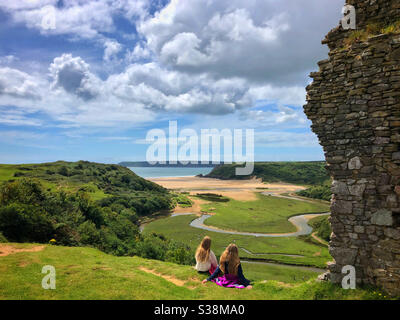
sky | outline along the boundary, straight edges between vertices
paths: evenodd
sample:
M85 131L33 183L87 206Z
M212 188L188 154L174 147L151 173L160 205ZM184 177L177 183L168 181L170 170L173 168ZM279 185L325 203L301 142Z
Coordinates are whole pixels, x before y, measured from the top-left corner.
M0 163L35 163L61 160L72 161L84 160L109 163L145 160L149 144L145 141L147 133L153 129L168 130L169 121L177 121L179 132L184 129L192 129L200 135L201 129L254 129L255 161L300 161L323 160L324 155L317 138L311 131L310 122L303 112L306 96L305 88L310 82L309 73L318 70L317 62L327 58L328 49L320 43L329 30L338 25L345 0L99 0L0 0Z

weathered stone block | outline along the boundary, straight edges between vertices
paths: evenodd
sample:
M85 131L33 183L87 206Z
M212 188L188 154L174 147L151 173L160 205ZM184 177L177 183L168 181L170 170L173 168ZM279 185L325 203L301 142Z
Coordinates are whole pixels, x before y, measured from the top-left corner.
M373 224L383 226L392 226L393 224L393 219L392 212L385 209L380 209L382 210L379 210L373 214L372 213L371 222Z
M342 214L348 214L352 213L352 203L351 201L337 200L333 200L331 204L331 211L335 213Z
M361 169L362 165L360 158L357 156L353 158L348 162L348 169L351 170L356 170Z
M357 254L357 250L353 249L337 247L330 247L329 250L330 253L335 260L337 264L342 265L354 265Z

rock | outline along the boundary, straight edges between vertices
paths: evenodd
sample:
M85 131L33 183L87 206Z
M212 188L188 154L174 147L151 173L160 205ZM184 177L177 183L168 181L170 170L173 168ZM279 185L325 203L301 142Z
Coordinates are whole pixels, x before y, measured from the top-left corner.
M354 232L359 233L364 233L365 231L365 230L364 226L355 226L354 228Z
M361 184L363 185L358 185L350 186L349 189L351 195L353 195L361 197L363 194L365 190L366 186L365 184Z
M334 200L332 201L331 210L332 212L340 214L348 214L352 213L352 202L348 201L338 200Z
M334 180L331 187L331 192L337 194L341 194L345 195L349 194L349 190L346 183L339 181Z
M371 223L375 225L386 226L391 226L393 225L393 221L392 212L385 209L381 209L383 210L379 210L372 215L371 219Z
M400 152L396 152L392 154L392 160L400 160Z
M322 274L321 274L317 277L317 281L321 282L324 281L329 281L330 279L330 272L326 272Z
M355 157L351 159L350 160L348 163L348 169L352 170L356 170L361 169L362 165L361 161L359 157Z
M396 240L400 240L400 230L392 228L387 228L384 230L384 234L388 237Z
M357 254L357 250L355 249L344 248L336 247L330 247L329 250L330 254L334 257L337 264L342 265L354 265Z

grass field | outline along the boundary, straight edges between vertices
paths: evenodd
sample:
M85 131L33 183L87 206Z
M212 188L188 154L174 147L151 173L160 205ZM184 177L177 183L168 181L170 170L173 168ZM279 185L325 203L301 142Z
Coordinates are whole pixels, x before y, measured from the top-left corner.
M172 264L154 260L148 260L136 257L115 257L90 248L74 247L45 246L44 250L36 252L22 252L0 257L0 299L83 299L184 299L280 299L381 299L385 296L368 289L344 290L337 286L327 283L319 283L313 280L300 283L281 283L269 280L261 281L257 277L257 270L250 270L248 265L244 265L244 270L247 276L256 279L252 290L227 289L219 287L212 283L202 285L201 280L206 276L197 274L192 267ZM53 265L56 270L56 290L44 290L41 285L42 279L45 275L40 272L45 265ZM35 244L12 244L19 248L32 248ZM271 274L277 273L271 268Z
M243 201L231 200L228 202L213 202L202 206L203 210L215 212L215 215L206 220L205 224L227 230L231 230L247 232L272 233L281 233L296 232L296 227L288 221L289 217L296 215L308 213L320 213L329 211L329 205L317 202L308 202L281 198L257 194L258 200L252 201Z
M177 216L170 218L159 219L146 225L144 229L144 233L149 233L153 232L165 235L168 238L183 242L190 246L193 253L203 237L208 234L212 239L212 248L217 256L222 252L229 243L236 243L240 249L239 251L241 258L254 258L290 264L314 266L324 268L327 262L332 259L326 246L314 242L308 237L304 237L305 241L297 237L267 238L234 235L224 234L202 230L189 226L190 222L197 217L194 215L188 215L184 216ZM252 255L241 249L244 248L257 256ZM287 255L302 255L298 257L286 256Z

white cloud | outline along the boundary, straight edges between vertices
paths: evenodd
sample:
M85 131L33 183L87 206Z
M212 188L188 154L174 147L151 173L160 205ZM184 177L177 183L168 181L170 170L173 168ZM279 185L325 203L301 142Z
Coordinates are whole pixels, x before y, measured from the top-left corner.
M316 62L327 51L320 44L320 40L339 19L342 1L314 0L303 2L296 0L275 1L269 0L255 0L249 1L231 0L206 1L202 0L172 0L167 6L153 16L146 19L138 24L138 31L147 42L148 48L158 56L160 61L177 70L193 73L207 73L217 78L242 77L253 82L280 85L304 84L307 80L307 73L314 67Z
M252 86L249 91L249 95L253 97L254 100L258 100L270 103L276 103L286 105L299 106L303 106L306 101L306 92L305 87L301 86L273 86L268 84L263 86Z
M31 99L35 100L40 98L38 91L38 85L33 77L21 71L6 67L4 68L0 68L0 96L4 95L9 96L16 98L27 99Z
M13 55L8 55L6 56L0 56L0 65L4 65L8 66L14 62L18 60L18 58Z
M259 131L255 133L255 142L256 146L279 147L318 147L319 145L318 140L315 134L311 133L297 133L277 131Z
M171 64L177 66L197 66L208 62L213 59L205 54L199 51L200 47L201 40L193 33L186 32L177 34L172 40L168 42L163 46L161 50L160 55L162 61L167 64Z
M106 87L116 96L123 100L140 103L148 109L175 112L181 112L215 114L233 113L238 109L250 106L252 101L245 97L248 87L245 80L239 79L224 79L216 81L205 75L191 76L175 71L169 71L153 63L145 64L133 64L123 73L116 75L110 76L106 83Z
M150 51L147 47L142 44L136 44L136 45L133 50L127 50L125 57L126 63L131 64L142 60L146 60L151 59L152 55Z
M96 0L90 1L76 0L64 1L64 5L56 7L56 28L52 30L42 30L43 6L56 5L57 1L33 0L10 1L0 0L0 9L9 13L14 22L22 23L45 34L58 35L71 35L75 41L93 39L104 49L102 65L88 64L89 58L64 54L55 58L50 67L50 82L45 74L31 75L16 69L2 68L0 72L0 105L14 105L22 110L45 112L65 126L113 126L152 121L156 115L194 113L205 115L223 115L234 114L244 122L254 123L259 122L266 126L295 124L305 126L305 117L300 108L296 109L287 106L302 106L305 101L305 87L308 72L316 68L316 62L326 53L319 43L323 36L338 20L342 0L311 0L301 3L297 0L288 0L277 2L273 0L173 0L153 15L149 11L153 3L143 0ZM122 15L136 25L138 32L130 48L122 39L125 31L115 29L115 18ZM257 110L253 107L274 103L280 108L276 111ZM122 37L113 37L113 32L119 32Z
M113 17L117 15L123 16L134 24L136 20L142 20L149 16L149 10L150 2L146 0L73 0L63 1L60 7L59 0L20 0L16 1L0 0L0 9L10 13L15 23L24 23L27 27L36 29L44 34L63 35L65 34L84 39L103 38L102 33L115 31L115 27ZM43 28L43 22L47 17L50 7L55 11L55 28Z
M115 59L116 55L122 50L122 45L116 41L112 40L106 40L106 41L104 44L104 54L103 59L107 62L111 61L111 60Z
M53 85L54 88L62 88L67 92L75 95L85 100L89 100L94 98L99 94L98 90L99 90L100 81L89 71L89 65L84 60L79 57L74 57L70 54L64 54L60 57L55 58L49 69L54 80Z
M37 127L42 125L43 123L41 120L30 117L27 117L23 112L16 110L5 109L3 110L0 109L0 124L6 125L17 126L30 126Z
M114 30L114 25L112 16L113 12L110 8L108 1L99 1L101 0L87 1L73 0L65 1L63 7L57 7L58 0L43 0L31 1L27 0L17 1L0 0L0 8L9 12L16 23L24 23L28 28L33 28L44 34L51 34L55 35L68 34L72 35L78 38L90 38L101 37L101 32L110 32ZM55 28L43 28L44 22L48 17L49 13L49 6L54 9L55 16Z

